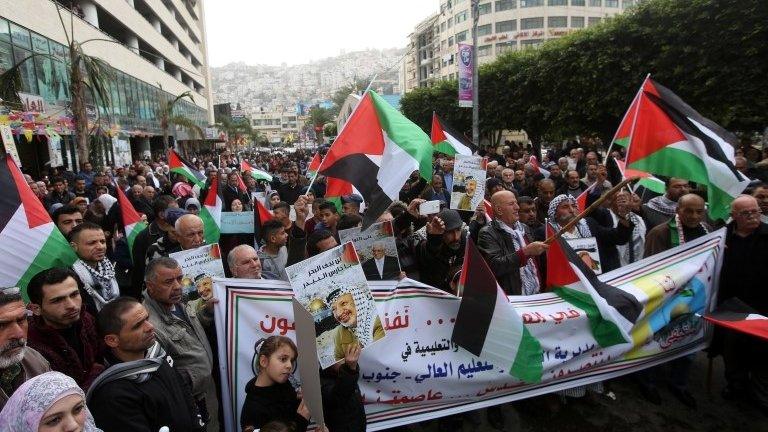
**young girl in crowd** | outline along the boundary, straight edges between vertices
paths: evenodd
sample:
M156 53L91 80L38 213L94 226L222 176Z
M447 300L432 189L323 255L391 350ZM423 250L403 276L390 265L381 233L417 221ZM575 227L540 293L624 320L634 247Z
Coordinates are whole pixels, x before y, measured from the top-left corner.
M298 397L296 392L289 382L289 377L293 372L298 353L297 348L292 340L284 336L271 336L256 346L257 352L254 356L252 367L256 376L248 382L245 389L246 397L242 408L240 421L242 429L247 432L260 428L266 424L276 420L284 423L295 431L305 431L309 423L310 413L304 402Z

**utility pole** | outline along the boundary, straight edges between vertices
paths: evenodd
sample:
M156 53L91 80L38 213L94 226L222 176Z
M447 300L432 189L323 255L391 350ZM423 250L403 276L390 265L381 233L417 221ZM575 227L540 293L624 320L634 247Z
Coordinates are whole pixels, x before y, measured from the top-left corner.
M473 18L472 31L473 46L472 53L472 96L473 100L472 111L472 137L474 145L478 148L480 147L479 125L479 94L478 90L479 86L478 65L477 61L478 57L478 38L477 31L479 16L479 0L471 0L472 20Z

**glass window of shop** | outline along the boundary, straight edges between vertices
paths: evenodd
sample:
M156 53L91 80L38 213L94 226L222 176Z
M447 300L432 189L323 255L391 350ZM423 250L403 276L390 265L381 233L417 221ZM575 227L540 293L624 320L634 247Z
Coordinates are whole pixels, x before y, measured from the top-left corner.
M31 50L31 38L28 30L22 27L15 24L11 23L10 28L11 33L11 37L13 44L19 47Z
M0 19L0 41L3 42L9 42L11 41L10 36L10 32L9 23L8 21L1 18Z
M10 43L0 42L0 73L3 73L12 67L14 63L13 58L13 53Z
M14 59L15 65L19 65L19 72L21 76L21 91L27 93L34 94L38 94L37 85L37 80L35 70L35 66L33 61L27 61L27 58L31 56L31 51L23 49L19 47L13 47Z

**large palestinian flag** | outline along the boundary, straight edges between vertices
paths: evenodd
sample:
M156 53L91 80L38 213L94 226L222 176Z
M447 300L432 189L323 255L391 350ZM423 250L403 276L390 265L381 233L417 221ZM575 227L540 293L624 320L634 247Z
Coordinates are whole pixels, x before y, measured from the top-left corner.
M241 161L240 168L241 172L245 173L249 173L254 179L259 180L270 182L273 180L273 177L267 172L257 169L253 167L246 161Z
M118 195L118 203L120 207L125 234L131 256L133 256L133 245L138 234L148 226L146 222L141 220L141 215L136 210L120 187L115 187Z
M496 365L508 365L509 374L527 383L535 383L541 381L543 357L541 345L537 339L533 337L524 325L522 320L497 282L495 277L479 252L471 238L467 236L467 245L459 283L462 297L452 335L451 340L476 356L486 359Z
M203 222L204 226L204 235L206 243L210 244L217 243L220 237L221 215L223 208L223 201L219 193L219 176L214 176L209 187L200 211L199 215Z
M562 238L556 237L547 252L547 274L546 281L547 291L551 291L576 308L586 312L593 336L603 348L632 341L629 332L642 311L642 306L636 298L628 293L601 281L583 262Z
M0 284L4 286L17 286L25 293L26 287L30 279L40 271L53 267L69 267L78 259L60 231L55 225L42 204L29 187L18 167L10 156L0 156L0 220L0 250L5 251L2 265L0 265Z
M703 117L668 89L648 78L643 85L642 90L638 96L634 119L627 151L626 167L653 174L681 178L707 186L709 216L714 219L726 219L730 211L730 203L748 186L749 180L736 170L734 164L734 150L738 142L736 137L710 120Z
M434 146L434 151L453 156L457 154L470 155L476 150L476 146L468 140L461 134L454 130L443 121L437 114L433 112L431 132L431 141Z
M168 155L168 160L170 171L174 173L182 175L193 183L198 185L202 188L204 186L206 179L204 175L203 175L195 169L192 164L183 159L174 149L170 149Z
M737 298L730 298L724 302L714 311L704 316L705 319L716 325L751 335L763 339L768 340L768 317L758 313L752 308Z
M342 131L329 150L320 169L321 174L349 182L360 192L368 207L363 219L363 228L367 228L397 199L402 186L414 170L419 170L421 175L426 180L430 180L432 173L432 145L429 138L420 128L405 117L373 91L369 91L363 97Z

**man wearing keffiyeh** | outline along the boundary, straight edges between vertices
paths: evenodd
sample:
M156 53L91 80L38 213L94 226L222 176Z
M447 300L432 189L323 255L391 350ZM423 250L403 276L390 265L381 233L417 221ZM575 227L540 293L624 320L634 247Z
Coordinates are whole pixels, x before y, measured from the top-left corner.
M335 356L336 360L344 358L348 346L358 342L363 348L384 337L384 330L377 312L375 302L369 290L356 284L334 285L325 302L332 308L333 315L339 324L334 338L335 348Z
M478 247L488 263L502 288L509 295L532 295L540 292L541 280L544 274L541 270L540 255L546 251L547 247L543 242L531 241L529 228L519 222L519 207L514 194L509 191L501 191L494 194L491 198L495 218L480 230L478 238Z
M73 264L72 268L83 283L83 288L86 294L83 298L87 310L94 315L107 303L120 295L120 290L115 275L115 270L113 265L106 256L106 237L101 227L92 223L86 222L72 229L69 235L70 244L79 259Z

